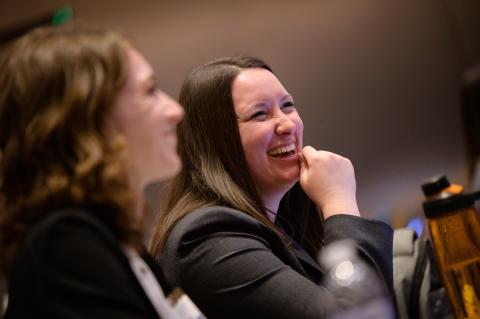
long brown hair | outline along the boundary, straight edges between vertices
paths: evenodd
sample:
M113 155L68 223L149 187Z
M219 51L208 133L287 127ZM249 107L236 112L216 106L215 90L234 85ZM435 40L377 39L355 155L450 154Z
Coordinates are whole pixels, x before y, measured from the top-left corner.
M0 268L7 272L19 247L32 227L54 211L68 207L80 207L90 209L115 232L123 242L137 242L140 237L139 227L131 215L132 199L126 177L127 150L121 138L107 138L104 133L104 120L110 109L118 92L125 83L128 71L127 48L131 45L123 36L107 30L78 25L35 29L10 45L2 55L0 65Z
M260 197L250 174L241 143L237 120L233 104L231 88L233 80L245 68L263 68L273 73L270 67L260 59L249 57L227 57L210 62L194 70L186 79L181 89L179 101L185 108L185 118L178 128L179 151L183 164L183 170L172 182L165 206L160 215L151 243L151 252L159 258L169 233L177 221L197 208L215 205L221 205L237 209L255 218L273 230L278 231L266 214L263 202ZM316 221L301 227L317 227L314 237L302 236L309 233L302 229L294 232L302 237L301 241L310 253L315 254L320 249L323 232L319 215L315 212L309 218ZM288 209L284 206L292 204L293 196L291 201L283 201L282 216L288 216ZM295 221L292 226L299 226Z

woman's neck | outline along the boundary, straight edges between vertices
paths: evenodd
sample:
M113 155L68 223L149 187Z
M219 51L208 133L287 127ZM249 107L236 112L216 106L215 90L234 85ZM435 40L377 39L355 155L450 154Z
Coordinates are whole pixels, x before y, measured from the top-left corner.
M275 194L271 194L268 196L262 196L262 198L266 211L268 217L274 224L275 222L276 216L278 211L279 205L282 198L285 193L279 193Z

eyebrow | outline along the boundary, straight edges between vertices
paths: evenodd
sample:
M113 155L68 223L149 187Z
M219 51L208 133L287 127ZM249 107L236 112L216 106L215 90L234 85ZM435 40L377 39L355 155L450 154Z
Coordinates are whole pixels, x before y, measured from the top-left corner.
M250 106L252 108L256 108L268 106L266 105L269 104L264 101L266 100L262 100L262 101L257 103ZM283 101L289 99L293 100L293 96L290 94L288 93L284 95L280 98L280 101Z

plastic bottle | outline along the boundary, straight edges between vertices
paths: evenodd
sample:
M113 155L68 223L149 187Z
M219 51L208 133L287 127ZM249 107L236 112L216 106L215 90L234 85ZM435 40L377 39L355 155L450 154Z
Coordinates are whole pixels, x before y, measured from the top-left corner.
M423 205L431 240L440 274L452 307L453 313L456 319L467 319L480 318L480 222L478 214L474 207L474 201L479 197L479 193L467 194L462 192L463 188L458 185L450 185L446 176L441 176L432 179L423 184L422 188L427 198Z
M327 319L390 319L394 318L394 314L392 302L378 276L375 272L372 267L368 266L357 254L357 250L353 242L349 240L342 240L331 244L323 248L320 258L320 262L327 270L325 282L327 289L332 292L337 303L327 315Z

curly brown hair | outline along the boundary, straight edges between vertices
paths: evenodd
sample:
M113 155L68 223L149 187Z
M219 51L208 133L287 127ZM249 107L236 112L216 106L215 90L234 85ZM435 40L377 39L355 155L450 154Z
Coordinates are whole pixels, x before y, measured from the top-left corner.
M128 40L120 34L108 30L80 25L69 25L60 27L47 27L34 30L8 46L0 59L0 163L0 270L8 272L12 262L30 229L37 223L57 210L68 207L80 207L92 211L115 232L122 242L139 243L141 226L134 219L131 212L133 201L126 173L127 148L122 138L107 137L104 131L104 121L118 92L125 83L128 71L127 49L131 46Z

